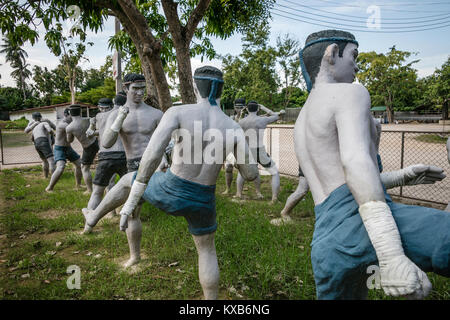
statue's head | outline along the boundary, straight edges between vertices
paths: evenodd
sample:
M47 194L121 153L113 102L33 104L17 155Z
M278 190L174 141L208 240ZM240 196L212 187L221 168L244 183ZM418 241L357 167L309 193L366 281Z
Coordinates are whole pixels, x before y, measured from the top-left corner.
M114 98L114 105L117 106L121 106L125 104L127 99L126 93L123 91L121 91L117 93L117 94Z
M204 67L197 68L194 73L194 90L198 100L201 98L207 98L211 105L217 105L216 99L220 99L222 92L224 82L223 77L223 73L219 69L212 66L202 66Z
M310 92L316 81L319 72L329 78L333 79L333 82L339 82L352 83L358 70L356 63L356 58L358 54L358 43L355 39L354 35L348 32L337 30L323 30L309 35L306 40L305 45L299 54L302 71L307 87Z
M74 104L69 106L69 112L72 117L77 116L81 116L81 106L77 104Z
M41 121L42 117L41 113L39 112L33 112L32 115L32 119L36 121Z
M255 101L249 101L247 105L247 109L249 113L254 113L258 112L259 108L259 104Z
M145 96L146 82L145 78L142 74L130 73L124 76L123 83L123 89L127 96L127 100L133 101L133 102L138 104L141 103Z
M241 111L245 106L245 99L243 98L237 98L234 102L234 109L237 111Z
M70 123L72 121L72 117L71 117L69 108L65 108L67 109L64 109L64 121L68 123Z
M108 98L102 98L98 101L98 105L100 112L104 112L108 111L112 109L113 105L112 99Z

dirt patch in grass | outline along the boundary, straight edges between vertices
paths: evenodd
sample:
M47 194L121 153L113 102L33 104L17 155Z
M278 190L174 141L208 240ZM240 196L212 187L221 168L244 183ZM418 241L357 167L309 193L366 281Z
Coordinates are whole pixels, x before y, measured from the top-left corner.
M38 215L40 218L51 219L55 219L68 213L69 211L60 210L50 209L50 210L39 212Z

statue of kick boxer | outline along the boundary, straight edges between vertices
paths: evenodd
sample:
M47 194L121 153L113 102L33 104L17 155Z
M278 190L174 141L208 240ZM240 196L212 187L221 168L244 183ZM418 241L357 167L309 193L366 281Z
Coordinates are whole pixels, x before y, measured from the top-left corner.
M56 164L56 168L51 177L50 182L45 191L48 192L52 192L53 188L60 178L64 171L67 159L72 162L75 166L75 175L76 187L77 189L81 187L81 181L82 177L81 168L80 156L74 151L67 140L66 128L72 120L68 107L64 111L64 119L60 120L57 124L56 129L56 133L54 151L54 161Z
M48 178L50 172L51 175L55 169L54 164L54 156L52 150L52 138L53 132L51 131L57 128L50 120L46 119L42 119L42 115L38 112L34 112L32 115L32 119L23 132L27 133L32 132L32 138L35 148L39 155L42 161L43 165L43 171L45 178Z
M113 107L113 101L108 98L103 98L99 100L98 105L100 112L95 117L91 119L89 129L85 132L88 138L95 135L99 137L100 147L98 155L98 162L93 182L93 190L87 208L92 210L96 208L101 201L106 188L110 189L115 184L110 180L115 178L115 174L118 174L120 177L127 173L127 169L126 156L122 142L120 138L116 139L116 142L109 148L103 147L102 142L106 127L106 123ZM117 109L125 104L126 100L126 94L123 92L116 95L114 99L114 109Z
M87 218L89 224L94 225L102 215L123 204L120 225L121 230L128 230L133 227L134 221L133 213L139 205L141 198L169 214L185 217L198 252L199 276L205 299L216 299L218 292L219 272L214 240L214 235L217 228L215 202L215 184L226 156L232 149L236 155L238 169L246 179L251 180L257 177L257 166L255 161L250 165L251 155L248 149L244 133L238 124L223 113L219 106L223 83L221 71L214 67L206 66L194 70L194 89L198 103L171 108L166 111L145 150L138 171L124 176L109 192L91 216ZM165 172L159 171L155 172L173 133L175 138L171 167ZM131 256L139 257L139 239L128 236L128 241L135 241L134 245L130 244Z
M432 184L445 178L445 176L442 169L434 166L427 166L420 164L416 164L403 169L401 169L395 172L384 172L380 173L381 181L386 189L389 189L401 186L409 186L423 184ZM284 207L281 212L281 217L269 221L274 225L280 226L279 225L292 222L293 221L290 215L293 209L304 197L308 193L309 189L308 183L299 166L299 179L297 188L288 198ZM378 150L381 133L381 124L374 119L377 130L378 137L377 142L377 150ZM394 178L392 177L402 177L402 179Z
M236 160L232 152L227 157L225 161L224 168L225 166L226 185L226 189L222 194L226 195L229 194L229 190L230 190L233 179L233 168L236 164ZM239 122L243 113L243 111L245 107L245 99L241 98L239 98L235 100L234 105L234 113L231 117L234 121Z
M93 136L89 137L86 136L86 132L90 125L90 119L81 117L81 106L76 104L69 106L69 110L72 117L72 121L66 128L67 142L72 143L75 137L79 141L83 149L83 153L81 157L81 166L83 178L87 189L84 194L90 194L92 191L92 177L91 173L90 168L99 149L97 137Z
M387 295L423 298L431 291L431 285L425 273L430 271L450 277L450 214L436 209L394 203L386 192L380 177L381 161L377 153L378 136L377 129L370 112L371 103L369 93L362 85L353 83L357 69L356 61L358 44L353 35L347 32L334 30L326 30L309 35L300 54L300 61L304 77L310 94L296 122L294 132L294 146L297 158L310 188L315 205L315 228L313 236L311 255L318 299L362 299L367 297L368 267L379 265L380 284ZM417 176L417 171L411 167L392 173L389 178L390 183L402 184L412 176ZM442 172L435 172L435 176L442 176Z
M280 189L280 180L278 170L274 161L270 157L266 151L263 140L264 140L264 131L267 125L278 120L280 114L285 114L284 109L279 112L274 112L264 106L253 101L249 101L247 108L249 115L243 119L239 121L239 124L243 129L248 139L253 156L264 168L272 176L272 180L271 184L272 188L272 203L276 202L277 200ZM244 179L239 173L236 181L237 187L235 198L242 198L242 192L244 183ZM260 191L260 177L258 176L254 183L258 198L262 200L263 196ZM270 116L258 116L256 112L260 109L267 113ZM251 140L250 142L251 137L256 135L257 145L252 145Z
M159 110L147 105L143 101L146 86L144 76L139 74L132 73L125 75L123 84L125 92L127 96L126 104L118 108L111 111L106 123L106 128L101 140L102 147L109 148L114 145L119 137L122 141L126 155L128 172L133 172L137 170L142 156L154 131L162 117L163 113ZM128 240L130 247L131 255L130 259L126 262L125 267L133 265L139 262L140 258L139 252L142 229L140 217L140 206L138 206L135 211L127 233ZM98 215L88 208L82 210L86 220L85 223L84 233L89 233L96 224L105 214ZM116 201L105 196L101 204L110 201L112 206Z

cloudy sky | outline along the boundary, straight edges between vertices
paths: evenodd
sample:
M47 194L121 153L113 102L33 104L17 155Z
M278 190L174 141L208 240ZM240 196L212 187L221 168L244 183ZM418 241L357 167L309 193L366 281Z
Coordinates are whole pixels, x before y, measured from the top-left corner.
M276 36L288 33L303 44L309 33L332 28L351 31L359 42L359 52L375 51L381 53L387 52L389 48L395 45L397 49L419 53L411 59L421 59L415 66L420 77L429 75L446 61L450 53L449 33L450 29L450 0L396 0L392 1L382 0L361 0L357 1L345 0L278 0L272 11L271 30L271 44L275 45ZM90 32L87 41L94 41L94 46L88 48L86 54L90 60L82 64L83 69L102 66L106 56L113 53L108 48L108 38L114 34L114 21L111 17L106 23L102 32L97 34ZM50 51L43 40L45 29L39 29L41 40L33 46L27 44L24 48L29 56L27 62L31 65L37 65L51 69L57 66L59 60ZM211 39L218 54L223 55L227 54L238 55L241 51L241 35L237 34L227 40ZM12 70L5 60L4 56L0 56L0 86L15 86L14 82L10 76ZM212 64L220 68L221 60L206 61L201 62L200 57L196 57L191 60L193 69L205 64Z

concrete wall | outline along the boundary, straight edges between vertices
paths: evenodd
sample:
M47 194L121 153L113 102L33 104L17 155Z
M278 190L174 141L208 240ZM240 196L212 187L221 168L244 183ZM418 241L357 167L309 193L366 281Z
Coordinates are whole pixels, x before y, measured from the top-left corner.
M48 119L53 122L56 123L56 112L54 108L50 109L46 109L37 111L40 112L43 118L44 118ZM34 112L26 112L26 110L22 111L24 112L19 112L11 114L10 113L10 118L11 120L15 120L19 119L23 117L30 121L32 120L32 113Z

